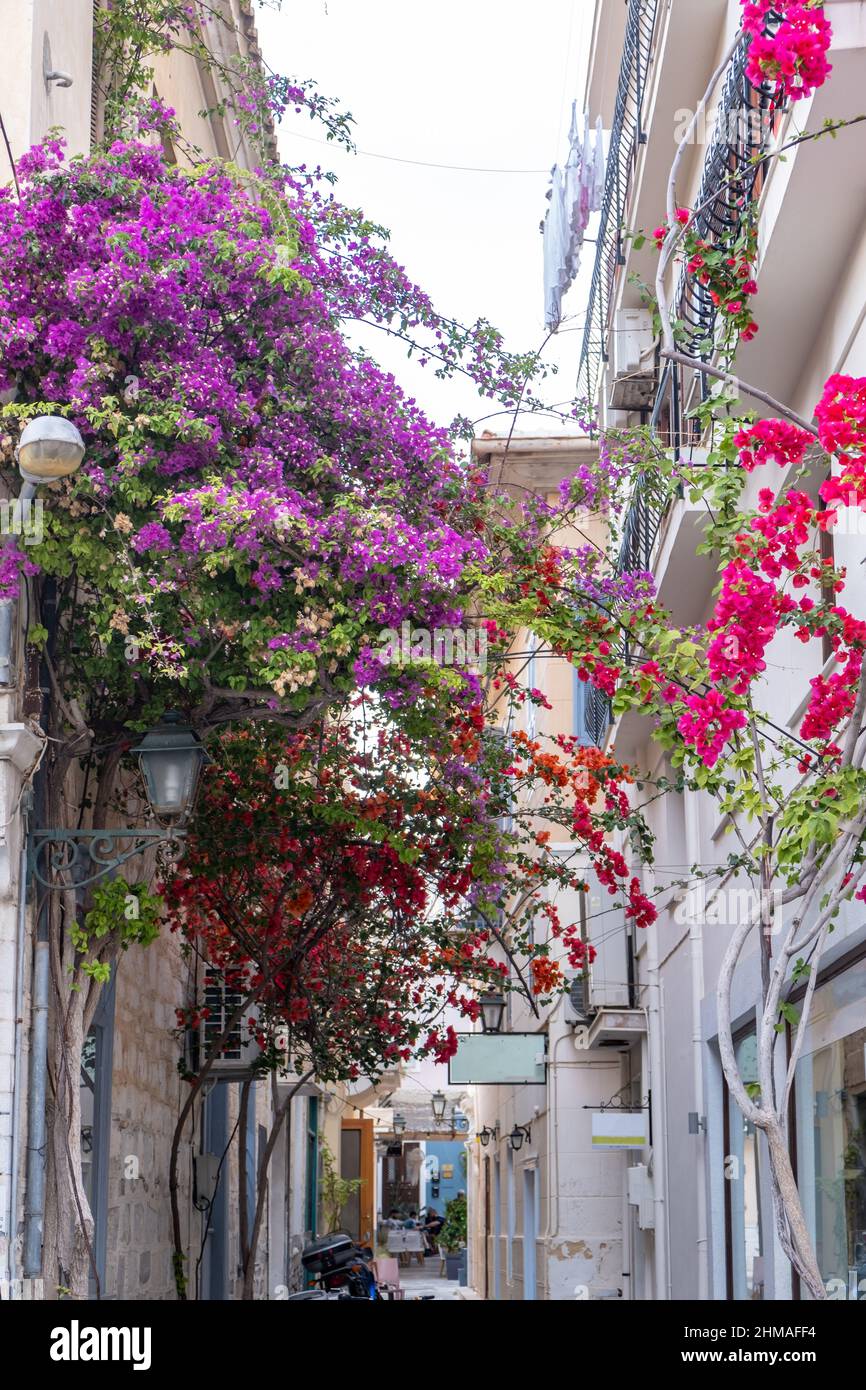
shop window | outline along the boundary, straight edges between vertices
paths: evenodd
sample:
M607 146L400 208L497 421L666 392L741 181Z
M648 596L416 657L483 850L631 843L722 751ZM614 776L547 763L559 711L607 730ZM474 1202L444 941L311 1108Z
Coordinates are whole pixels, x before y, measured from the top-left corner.
M866 960L861 960L820 986L814 995L805 1047L797 1070L795 1091L798 1187L815 1248L818 1264L831 1299L866 1300Z
M747 1121L726 1086L725 1194L728 1260L728 1298L735 1300L762 1300L764 1296L764 1224L761 1206L761 1172L764 1156L754 1125ZM740 1075L747 1086L758 1081L756 1032L752 1029L735 1040L735 1049Z

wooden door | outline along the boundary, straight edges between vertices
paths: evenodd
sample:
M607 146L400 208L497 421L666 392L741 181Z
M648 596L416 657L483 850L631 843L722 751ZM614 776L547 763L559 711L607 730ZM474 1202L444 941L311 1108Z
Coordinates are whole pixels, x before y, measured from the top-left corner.
M345 1230L360 1244L374 1246L374 1152L373 1119L343 1119L342 1124L340 1174L345 1179L361 1178L361 1188L351 1197L343 1210L342 1223Z

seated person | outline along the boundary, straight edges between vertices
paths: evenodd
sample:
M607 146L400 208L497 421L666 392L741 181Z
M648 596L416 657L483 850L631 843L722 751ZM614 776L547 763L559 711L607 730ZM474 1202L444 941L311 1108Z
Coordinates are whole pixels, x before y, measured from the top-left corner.
M444 1224L444 1218L433 1208L428 1208L423 1226L428 1248L432 1254L436 1252L438 1245L438 1237Z

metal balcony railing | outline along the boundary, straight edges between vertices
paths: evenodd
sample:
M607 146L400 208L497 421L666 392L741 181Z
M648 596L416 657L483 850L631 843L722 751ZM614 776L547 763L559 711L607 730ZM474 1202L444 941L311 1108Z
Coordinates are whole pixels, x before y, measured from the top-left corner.
M577 395L594 405L601 364L606 360L606 339L617 270L624 263L623 244L624 215L639 147L647 141L643 121L644 99L652 51L658 0L629 0L621 68L608 150L607 169L594 266L578 373Z
M623 214L638 146L647 139L642 126L642 110L657 4L631 0L610 151L606 187L578 379L578 391L594 403L601 365L606 359L605 347L617 268L625 262L622 252ZM748 39L742 40L726 77L695 203L697 233L710 241L733 241L763 187L764 165L759 159L768 149L773 132L774 107L770 88L755 88L745 74ZM664 504L651 496L643 476L637 482L625 520L615 573L650 569L653 549L665 511ZM708 290L683 270L674 300L685 328L682 350L707 362L713 355L717 312ZM612 721L610 700L592 685L586 693L585 728L596 744L602 744ZM668 365L673 384L670 429L673 446L678 453L682 432L682 394L677 369ZM631 659L627 638L617 656L624 665ZM778 24L778 14L769 13L768 33ZM658 400L651 425L657 427Z
M653 549L666 509L664 501L652 495L645 477L641 476L637 481L623 524L620 548L614 569L616 574L650 570ZM596 745L602 746L611 722L611 705L609 699L593 685L587 691L585 711L586 730ZM617 659L621 665L627 665L633 656L629 640L625 637L617 654Z
M719 102L713 136L708 149L701 182L694 204L696 211L694 226L699 236L716 243L727 244L734 240L763 185L765 164L758 162L769 146L774 108L769 89L755 88L744 73L749 40L744 38L731 63ZM717 310L707 289L683 268L674 301L679 307L679 316L686 330L680 349L707 362L713 355Z

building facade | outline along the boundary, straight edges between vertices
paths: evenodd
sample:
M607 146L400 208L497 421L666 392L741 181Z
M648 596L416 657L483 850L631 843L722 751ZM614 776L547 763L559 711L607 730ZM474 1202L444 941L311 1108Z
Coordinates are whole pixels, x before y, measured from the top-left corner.
M599 951L587 983L539 1021L513 1002L506 1028L538 1032L547 1057L545 1086L478 1086L474 1100L476 1143L470 1147L471 1279L477 1294L494 1299L789 1300L805 1297L775 1234L766 1145L728 1095L719 1056L716 982L730 934L753 897L747 880L734 878L719 905L711 906L707 876L726 862L732 845L716 803L706 793L688 791L661 796L645 809L655 840L654 863L643 866L621 845L660 909L657 922L635 933L601 894L589 893L586 932ZM655 247L626 233L654 229L664 219L667 182L677 145L741 22L739 0L596 0L585 106L610 130L607 174L578 380L578 397L594 401L607 428L650 425L662 446L699 462L703 437L691 414L706 381L661 360L641 288L655 280ZM866 376L866 179L858 128L790 149L785 160L756 162L770 139L781 145L795 133L791 117L767 121L766 100L747 83L741 47L717 84L683 161L677 189L680 205L700 209L704 235L736 230L742 191L759 216L759 336L739 350L736 371L808 419L831 373ZM866 1298L866 916L860 903L842 909L822 961L805 1045L797 1069L788 1135L797 1181L829 1297ZM651 570L661 601L677 626L703 625L712 613L717 572L712 557L697 554L706 509L683 498L660 513L637 483L622 522L621 568ZM645 720L631 713L612 722L606 699L578 684L566 664L540 660L528 683L542 687L554 710L537 712L537 733L572 732L602 746L653 780L672 773ZM796 108L796 131L857 115L866 83L866 10L838 0L826 6L834 33L831 80ZM818 664L811 649L782 634L769 649L760 698L778 729L796 732ZM475 457L516 471L519 485L554 491L556 450L575 468L575 445L476 439ZM738 963L733 990L735 1045L745 1081L755 1062L761 967L757 944ZM832 556L849 570L845 602L858 619L866 616L866 591L856 579L866 558L863 515L851 510L832 536ZM712 332L712 305L691 294L680 307L693 343ZM753 478L743 505L756 506L759 481Z
M725 862L732 846L717 806L706 793L688 791L659 798L646 812L656 838L654 866L643 873L661 908L658 921L631 946L637 1000L647 1016L647 1038L641 1046L642 1101L649 1106L653 1144L630 1155L623 1249L633 1298L786 1299L802 1296L775 1235L765 1139L751 1129L728 1094L719 1060L716 988L723 951L750 895L747 882L737 879L713 909L702 876ZM742 46L718 83L686 154L677 189L681 205L698 209L704 235L735 229L746 205L758 210L758 337L739 348L737 374L810 419L825 380L833 373L866 374L866 181L857 127L832 142L804 142L788 150L785 160L755 161L770 145L858 113L866 80L866 15L862 5L839 2L825 6L834 34L831 79L786 118L767 121L764 100L745 78ZM689 413L707 383L695 374L660 361L639 288L655 276L653 241L635 247L622 228L650 230L663 220L667 181L676 146L740 23L738 0L599 2L596 7L587 101L611 130L609 169L579 379L609 425L651 424L664 446L699 461L701 432ZM799 1188L829 1296L866 1297L866 1074L866 922L861 903L845 904L822 962L808 1036L798 1069L788 1135ZM702 507L683 498L660 516L637 487L624 526L623 566L651 569L662 601L678 625L703 624L712 613L717 572L710 558L695 553L702 534ZM796 732L820 658L786 634L770 646L760 695L777 729ZM739 962L734 984L735 1041L746 1081L754 1054L761 975L757 946ZM845 509L827 547L850 576L845 601L859 619L866 615L866 596L859 576L866 552L862 514ZM629 714L604 732L619 757L654 777L671 771L643 720ZM713 306L690 290L680 308L693 344L711 333ZM753 477L743 505L756 506L759 482ZM774 412L746 398L741 409Z
M203 996L202 970L184 959L176 938L165 932L150 946L123 954L102 994L84 1049L80 1094L83 1184L95 1222L91 1292L110 1299L170 1299L175 1297L168 1183L170 1143L189 1084L179 1076L176 1010ZM57 1296L57 1277L42 1266L45 1156L40 1114L45 1094L33 1080L56 1019L39 991L38 888L28 884L26 859L29 791L43 746L21 631L16 631L11 666L0 692L0 816L3 828L0 850L0 1282L3 1297ZM186 1274L189 1298L224 1299L238 1296L240 1287L239 1213L242 1201L253 1207L256 1168L274 1116L269 1081L253 1082L239 1141L241 1074L225 1070L194 1107L181 1144L179 1183L184 1242L191 1255ZM103 89L110 78L94 61L94 0L0 0L0 109L14 159L53 129L62 133L69 156L86 155L102 134ZM267 1218L258 1247L256 1297L282 1297L301 1282L298 1252L319 1221L318 1183L321 1136L339 1157L342 1139L339 1101L312 1084L295 1098L271 1162ZM227 158L244 167L255 166L259 156L219 103L226 96L214 69L187 53L173 51L154 57L153 93L175 109L183 136L207 157ZM199 32L219 62L259 59L250 0L220 0ZM247 1153L247 1192L239 1190L238 1143ZM170 159L183 161L181 151L165 150ZM3 166L0 180L11 182L11 169ZM0 161L8 167L5 143Z
M508 994L504 1032L537 1034L539 1055L545 1058L545 1084L486 1084L473 1087L475 1143L469 1146L470 1278L480 1298L514 1301L628 1297L628 1263L624 1248L626 1161L623 1152L599 1145L594 1119L640 1095L646 1027L629 969L624 917L607 911L607 899L584 864L589 894L561 889L554 900L563 922L586 921L598 954L592 968L593 998L597 1007L591 1021L580 1009L581 978L573 970L574 995L535 1015L519 991ZM528 488L554 503L562 480L596 459L598 445L583 437L526 438L516 434L509 439L486 436L474 440L473 455L495 483L518 497ZM523 707L520 724L531 738L570 734L589 746L598 741L586 689L567 660L549 654L529 631L518 636L516 650L535 652L519 679L543 690L550 708ZM604 524L590 513L574 519L582 540L606 541ZM549 853L571 854L574 846L566 840L548 842ZM604 923L604 930L593 930L593 917ZM552 959L562 956L558 945L552 945ZM562 534L557 543L578 539ZM540 918L535 931L547 931Z

